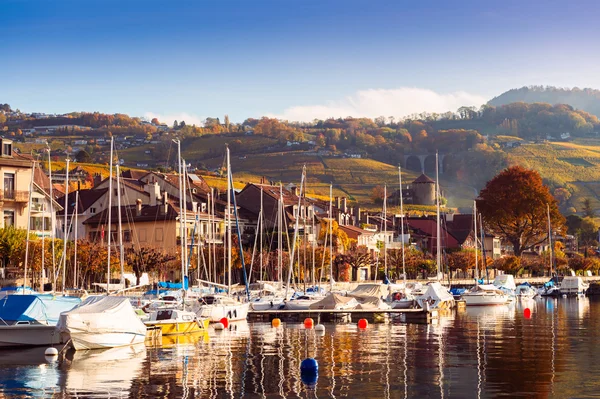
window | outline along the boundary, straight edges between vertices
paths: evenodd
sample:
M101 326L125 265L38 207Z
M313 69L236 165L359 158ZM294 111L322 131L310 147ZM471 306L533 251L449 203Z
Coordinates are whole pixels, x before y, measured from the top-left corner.
M90 210L90 214L92 215L96 213L96 209L95 207L91 207Z
M131 242L131 231L129 230L124 230L123 233L123 241L126 242Z
M7 156L12 156L12 144L8 143L4 143L3 146L3 151L2 155Z
M158 242L162 242L163 240L163 228L161 228L157 227L156 229L155 227L155 241Z
M15 185L15 174L13 173L4 173L4 198L10 199L14 199L15 197L14 189Z
M139 229L138 234L139 238L139 242L146 242L147 237L146 236L146 229Z
M14 226L15 218L14 211L9 210L5 210L4 213L4 227L7 227Z

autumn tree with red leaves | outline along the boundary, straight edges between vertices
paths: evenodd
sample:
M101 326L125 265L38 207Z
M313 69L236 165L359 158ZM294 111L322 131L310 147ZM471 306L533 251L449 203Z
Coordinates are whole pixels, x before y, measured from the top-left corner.
M516 256L546 241L548 233L547 209L549 205L552 229L555 231L563 229L565 220L558 210L557 202L550 192L548 187L543 184L540 174L536 171L527 169L520 166L514 166L504 170L487 183L485 188L481 190L477 203L478 210L482 213L486 228L512 244Z

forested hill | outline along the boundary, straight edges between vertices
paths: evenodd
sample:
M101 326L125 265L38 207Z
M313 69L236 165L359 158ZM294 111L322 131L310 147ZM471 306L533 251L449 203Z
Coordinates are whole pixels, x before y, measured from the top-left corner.
M583 89L575 88L570 89L550 86L530 86L517 89L512 89L494 98L487 103L490 105L499 106L517 102L534 103L567 104L577 109L583 110L600 117L600 90L587 88Z

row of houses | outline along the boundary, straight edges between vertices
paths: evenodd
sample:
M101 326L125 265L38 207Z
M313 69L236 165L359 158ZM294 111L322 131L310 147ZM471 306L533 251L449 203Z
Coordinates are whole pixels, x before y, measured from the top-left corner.
M118 243L120 219L123 245L156 247L168 252L177 252L181 245L183 229L187 245L193 250L198 244L223 243L227 213L237 216L243 242L250 246L254 241L262 206L263 228L271 233L280 225L291 235L296 227L304 241L312 246L319 242L321 221L333 218L349 237L375 253L384 246L392 249L401 247L402 242L435 254L437 239L435 218L389 215L385 217L379 212L366 212L357 206L349 207L346 197L335 197L330 214L328 201L299 197L298 188L292 184L285 186L270 184L264 179L259 183L249 183L235 195L236 207L227 208L226 194L209 186L202 177L190 173L183 181L178 174L140 171L125 171L119 177L103 178L99 175L93 176L93 188L80 189L73 183L68 185L51 182L39 168L33 168L33 158L13 151L11 140L0 139L0 176L4 183L0 197L0 206L3 216L0 227L14 226L26 230L29 218L31 231L40 236L55 236L61 238L68 232L70 238L106 243L110 237L113 243ZM474 247L472 215L448 215L443 216L441 231L441 243L444 250ZM500 241L495 236L485 236L485 247L489 257L500 257ZM70 176L83 172L76 165ZM430 181L421 177L419 181L429 185ZM400 234L402 222L406 234Z

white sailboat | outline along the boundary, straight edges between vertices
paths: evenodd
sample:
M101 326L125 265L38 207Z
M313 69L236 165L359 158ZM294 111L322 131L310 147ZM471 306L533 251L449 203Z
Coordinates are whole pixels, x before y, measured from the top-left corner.
M146 335L146 326L139 318L127 297L105 296L90 296L79 305L70 311L61 314L57 327L58 331L62 334L64 341L70 339L75 350L104 349L138 344L144 342Z
M441 268L441 236L440 213L440 199L438 155L436 151L436 231L437 247L436 254L437 276L437 282L430 283L424 288L423 292L414 296L419 306L423 308L437 309L449 309L455 307L455 300L446 287L441 284L441 280L443 275Z
M412 291L407 282L405 262L405 248L404 237L405 239L404 222L403 200L402 191L402 185L401 166L398 167L399 179L399 190L401 226L400 230L401 234L402 267L403 275L403 284L390 284L390 294L388 298L388 301L393 309L405 309L415 307L417 303ZM421 287L413 287L417 289Z
M227 206L225 212L225 226L227 234L226 242L227 250L226 254L228 283L228 295L210 295L199 299L198 307L194 309L197 314L200 318L208 318L212 322L219 322L222 318L226 318L232 321L246 320L250 304L247 302L241 302L231 297L231 289L232 245L232 203L233 183L231 171L230 157L229 148L226 148L227 182ZM233 205L235 208L235 198L233 198Z
M479 284L479 273L477 235L477 218L476 203L474 202L473 212L474 218L474 232L475 254L475 277L476 283L474 287L462 294L462 298L464 299L467 306L503 305L508 303L509 299L508 295L499 288L494 285L488 284Z

